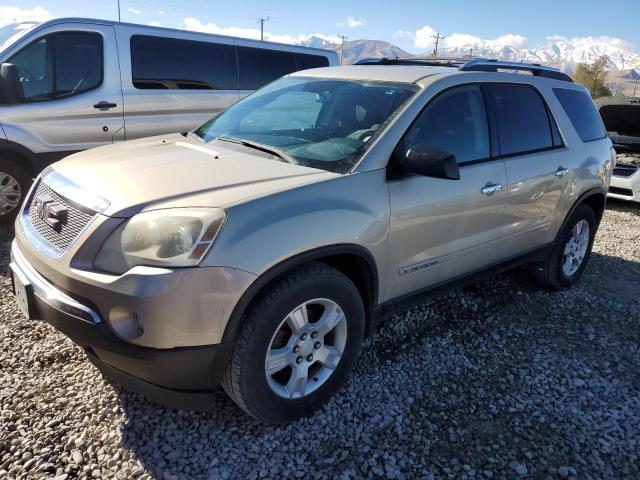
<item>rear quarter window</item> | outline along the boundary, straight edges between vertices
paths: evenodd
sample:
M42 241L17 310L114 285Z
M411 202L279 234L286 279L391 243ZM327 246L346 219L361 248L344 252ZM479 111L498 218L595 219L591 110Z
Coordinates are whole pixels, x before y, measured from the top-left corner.
M553 88L554 93L582 141L586 142L604 138L606 134L600 115L598 113L592 100L585 92L571 89Z

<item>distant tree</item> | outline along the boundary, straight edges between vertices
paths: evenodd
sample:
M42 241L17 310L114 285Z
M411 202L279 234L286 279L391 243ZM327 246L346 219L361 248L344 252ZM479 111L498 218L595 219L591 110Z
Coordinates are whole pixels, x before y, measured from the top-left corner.
M581 84L589 89L593 99L605 96L610 96L613 94L606 84L607 78L607 69L606 71L607 60L607 56L602 56L590 65L586 63L579 63L573 75L574 82Z

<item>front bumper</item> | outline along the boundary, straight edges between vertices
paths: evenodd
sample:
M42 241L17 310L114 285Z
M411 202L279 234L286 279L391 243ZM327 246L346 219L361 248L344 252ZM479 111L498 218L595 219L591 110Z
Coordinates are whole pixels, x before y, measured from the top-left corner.
M44 320L66 335L85 350L90 360L105 374L130 389L171 407L205 411L211 404L215 390L219 385L233 349L233 343L165 349L158 349L134 345L119 338L96 310L87 302L67 294L52 284L32 267L14 243L11 252L11 272L25 288L26 294L25 299L29 317Z

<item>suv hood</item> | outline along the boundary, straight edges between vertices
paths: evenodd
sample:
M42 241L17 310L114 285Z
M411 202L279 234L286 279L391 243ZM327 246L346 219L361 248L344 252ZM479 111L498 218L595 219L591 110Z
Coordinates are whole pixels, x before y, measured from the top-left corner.
M265 194L339 176L334 173L287 163L269 154L242 146L219 141L208 144L196 139L176 134L130 141L89 150L72 155L53 165L55 173L92 195L108 200L109 204L103 215L119 217L129 217L143 210L174 207L221 207Z
M633 150L640 151L640 98L634 97L605 97L595 100L606 129L615 147L624 150Z

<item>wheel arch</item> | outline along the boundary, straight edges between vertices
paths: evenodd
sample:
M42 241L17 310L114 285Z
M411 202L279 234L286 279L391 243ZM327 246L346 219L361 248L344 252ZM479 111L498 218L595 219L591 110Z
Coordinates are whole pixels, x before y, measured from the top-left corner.
M559 235L563 232L566 225L571 216L580 205L585 204L592 208L596 216L598 226L603 216L606 203L606 190L601 187L597 187L590 189L580 195L569 210L562 223L557 235Z
M378 302L379 280L377 268L373 255L365 248L359 245L351 244L341 244L316 248L300 253L281 262L271 267L263 273L248 287L234 307L226 326L222 339L222 343L235 341L239 333L245 315L251 308L261 292L271 284L292 270L306 264L313 262L319 262L328 265L344 274L356 285L364 302L366 315L366 335L370 332L373 320L373 312Z

